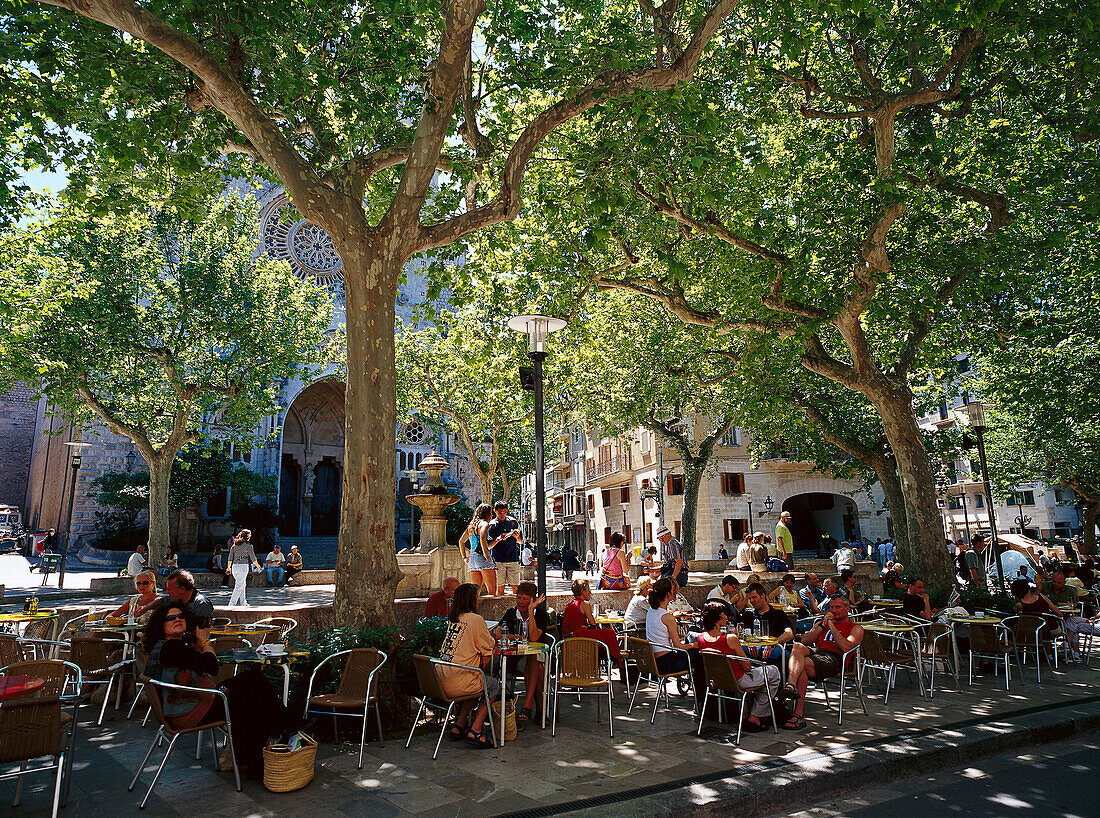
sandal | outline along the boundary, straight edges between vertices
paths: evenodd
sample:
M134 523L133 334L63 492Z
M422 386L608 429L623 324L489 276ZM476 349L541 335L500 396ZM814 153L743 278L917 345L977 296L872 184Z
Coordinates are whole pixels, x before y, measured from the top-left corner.
M465 738L468 728L463 725L454 725L449 732L449 737L451 741L460 741Z
M798 701L800 697L796 687L793 684L787 683L777 692L777 698L781 698L791 703L791 706Z
M782 725L785 730L800 730L804 728L806 724L804 717L800 715L793 715Z
M524 722L530 720L533 714L533 708L531 707L523 706L516 717L518 722Z
M467 743L480 749L490 749L494 747L493 742L482 732L476 732L471 728L467 728L466 733L464 737Z
M742 732L753 733L764 732L768 727L761 722L755 723L746 718L741 726Z

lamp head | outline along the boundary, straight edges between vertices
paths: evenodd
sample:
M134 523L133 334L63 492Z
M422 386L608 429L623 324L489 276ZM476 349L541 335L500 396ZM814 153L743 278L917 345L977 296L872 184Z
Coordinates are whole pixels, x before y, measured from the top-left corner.
M528 341L528 353L544 353L546 336L550 333L563 329L568 323L564 320L559 318L537 314L526 314L513 317L506 323L510 330L526 334Z

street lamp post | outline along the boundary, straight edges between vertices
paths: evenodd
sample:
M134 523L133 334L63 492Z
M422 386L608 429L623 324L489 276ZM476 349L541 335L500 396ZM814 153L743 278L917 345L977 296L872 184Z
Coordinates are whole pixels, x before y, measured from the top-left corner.
M417 507L415 503L410 503L410 533L409 550L415 553L417 548L416 535L416 511ZM417 469L410 469L403 472L410 480L411 491L415 494L419 492L419 479L426 473Z
M968 514L967 505L968 507L969 501L968 496L964 488L964 492L961 497L964 513L964 522L966 533L967 542L969 543L970 539L970 534Z
M753 495L749 492L744 495L747 503L748 511L748 518L749 534L752 534L753 522L752 505L753 499Z
M540 595L546 594L546 530L545 507L544 439L543 394L543 365L546 356L545 343L547 334L563 329L567 322L559 318L535 314L514 316L508 322L508 327L514 331L526 334L528 341L528 355L534 364L533 381L530 387L534 393L535 425L536 439L535 443L536 517L536 545L538 590Z
M1001 590L1005 589L1005 584L998 540L991 485L989 478L984 440L985 423L984 418L984 406L979 402L971 402L966 405L969 424L975 434L979 456L979 462L986 501L991 534L991 550L997 571L999 585Z
M1023 508L1025 504L1025 492L1016 492L1017 496L1017 506L1019 510L1019 514L1014 521L1018 523L1021 536L1027 536L1026 529L1032 522L1033 518L1025 514Z
M70 441L66 445L70 447L71 458L70 463L72 471L66 524L64 532L64 542L58 572L58 589L63 588L65 573L65 566L71 539L71 528L75 498L75 493L78 475L82 459L82 449L87 448L92 444Z
M771 513L774 507L774 502L769 494L764 501L763 505L764 504L766 511L761 514L761 517Z

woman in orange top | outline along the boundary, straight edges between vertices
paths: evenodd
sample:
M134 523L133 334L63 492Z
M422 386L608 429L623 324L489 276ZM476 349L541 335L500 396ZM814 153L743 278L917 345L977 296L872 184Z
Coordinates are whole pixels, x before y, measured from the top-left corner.
M440 659L480 670L487 666L492 658L495 642L484 620L477 612L479 587L465 582L455 590L449 617L450 623L440 650ZM483 726L488 712L486 703L482 702L473 717L473 723L467 726L473 702L469 701L463 704L451 733L452 740L464 739L482 749L493 747L492 739L484 735ZM458 697L483 692L483 679L481 673L446 667L439 670L444 691L450 696ZM484 676L484 683L491 701L500 698L500 681L491 676Z

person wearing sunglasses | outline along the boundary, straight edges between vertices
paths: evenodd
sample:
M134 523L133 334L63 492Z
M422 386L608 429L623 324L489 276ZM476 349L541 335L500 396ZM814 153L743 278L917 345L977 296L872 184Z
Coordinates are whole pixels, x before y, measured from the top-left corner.
M157 599L157 591L155 579L155 573L151 570L144 570L134 576L133 581L137 593L109 615L117 617L123 616L132 617L139 623L146 623L152 615L152 608Z
M199 618L183 604L172 601L156 607L146 627L143 646L147 656L145 674L152 679L192 687L213 689L220 666L210 639L210 626L201 627ZM248 778L263 777L263 749L271 736L291 734L300 722L288 712L276 690L260 670L246 670L228 679L219 686L226 692L231 719L233 743L239 767ZM223 699L210 694L189 691L162 690L162 707L166 719L173 728L182 729L224 719ZM219 769L233 769L227 748L219 763Z

